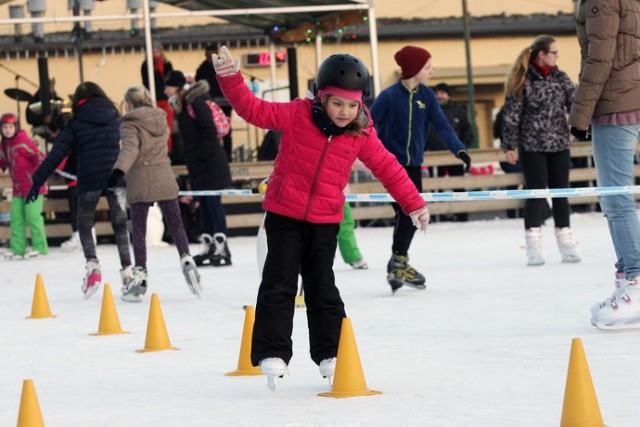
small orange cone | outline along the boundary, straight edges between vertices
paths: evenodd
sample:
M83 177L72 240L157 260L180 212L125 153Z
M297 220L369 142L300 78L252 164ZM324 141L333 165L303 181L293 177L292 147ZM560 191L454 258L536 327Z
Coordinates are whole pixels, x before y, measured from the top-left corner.
M44 427L44 422L33 382L31 379L23 380L23 386L20 405L17 427Z
M145 348L136 350L138 352L147 352L167 350L180 350L177 348L172 347L169 338L159 301L158 295L154 292L151 297L150 309L148 319Z
M561 427L602 427L604 425L583 347L581 339L575 337L572 341L564 399L561 421Z
M244 320L244 324L237 369L227 373L224 375L231 376L261 375L260 367L254 367L251 362L250 356L251 352L251 343L253 328L255 317L254 306L247 306Z
M98 332L89 335L104 335L125 334L130 333L122 330L109 282L104 284L103 292L102 305Z
M50 308L46 293L44 286L42 277L40 273L37 273L34 292L32 305L32 309L31 316L27 317L28 319L51 318L56 316L52 314Z
M365 396L381 394L381 392L368 389L366 383L350 319L345 317L342 322L337 357L335 374L332 387L332 391L320 393L317 395L325 397L343 398L359 396Z

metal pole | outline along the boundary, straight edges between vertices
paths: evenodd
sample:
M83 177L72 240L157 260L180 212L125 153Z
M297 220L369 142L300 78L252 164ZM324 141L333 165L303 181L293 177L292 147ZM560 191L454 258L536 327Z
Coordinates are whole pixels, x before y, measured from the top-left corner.
M470 51L470 16L468 12L466 0L462 0L465 50L466 62L467 85L468 103L468 112L469 120L473 130L474 138L472 148L478 148L478 131L475 116L475 110L474 87Z
M145 54L147 65L147 72L149 84L149 90L153 103L156 104L156 95L155 78L153 62L152 50L151 27L150 11L149 0L143 0L143 7L144 30L145 38Z

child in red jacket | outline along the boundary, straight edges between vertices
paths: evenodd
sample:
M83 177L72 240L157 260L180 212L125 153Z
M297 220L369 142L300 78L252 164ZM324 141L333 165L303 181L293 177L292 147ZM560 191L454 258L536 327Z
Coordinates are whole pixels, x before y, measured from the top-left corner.
M0 166L3 170L8 168L13 182L13 190L10 215L11 215L10 226L10 251L4 254L6 259L23 259L48 253L48 246L42 213L43 207L43 196L46 192L46 187L42 186L39 191L39 196L33 204L25 205L25 198L32 185L31 176L44 157L36 145L19 126L18 118L13 114L7 113L0 117L2 137L0 155ZM26 226L28 226L31 232L32 251L27 252L26 239Z
M219 55L213 55L213 64L223 93L239 116L253 125L282 132L281 142L263 203L266 214L265 225L268 249L257 300L251 352L252 363L268 376L268 387L274 391L276 378L285 375L292 352L291 336L298 274L303 276L312 360L319 365L321 376L331 378L334 373L342 319L346 317L343 303L335 283L333 268L339 224L342 220L345 198L343 191L348 182L353 164L358 157L382 183L393 197L412 218L416 227L425 230L429 219L429 213L426 204L395 157L386 150L378 138L367 110L362 101L369 90L369 74L365 65L356 57L346 54L335 54L324 60L319 68L313 99L297 99L290 102L270 102L257 98L246 85L237 62L224 45Z

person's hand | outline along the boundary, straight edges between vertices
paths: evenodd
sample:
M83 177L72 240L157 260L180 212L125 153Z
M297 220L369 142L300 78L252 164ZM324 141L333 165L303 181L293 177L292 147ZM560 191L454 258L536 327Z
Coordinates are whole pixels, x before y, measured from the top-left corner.
M213 64L216 74L224 77L233 75L239 71L240 67L240 58L233 58L230 52L227 47L223 45L220 49L219 54L213 53L212 58Z
M111 174L108 181L108 189L112 189L125 186L123 178L124 176L124 172L118 169L114 169Z
M517 153L513 150L509 150L505 152L506 159L509 164L514 165L518 162Z
M416 228L424 233L426 232L427 226L430 220L430 214L426 205L425 206L409 214L413 224Z
M458 154L458 158L464 162L465 164L465 172L469 172L471 167L471 158L466 150L464 151L460 151Z
M40 186L38 186L34 184L30 189L26 197L25 198L25 204L29 204L35 202L39 195Z
M586 130L581 130L571 125L570 129L570 133L575 136L578 140L582 141L591 139L590 138L590 128L584 129Z

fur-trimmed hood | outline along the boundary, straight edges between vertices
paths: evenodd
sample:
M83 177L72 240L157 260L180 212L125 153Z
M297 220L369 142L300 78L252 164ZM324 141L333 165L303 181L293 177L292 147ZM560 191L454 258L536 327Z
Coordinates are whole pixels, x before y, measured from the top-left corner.
M184 94L184 103L191 103L197 98L203 95L209 95L210 86L206 80L200 80L191 85L188 90Z

